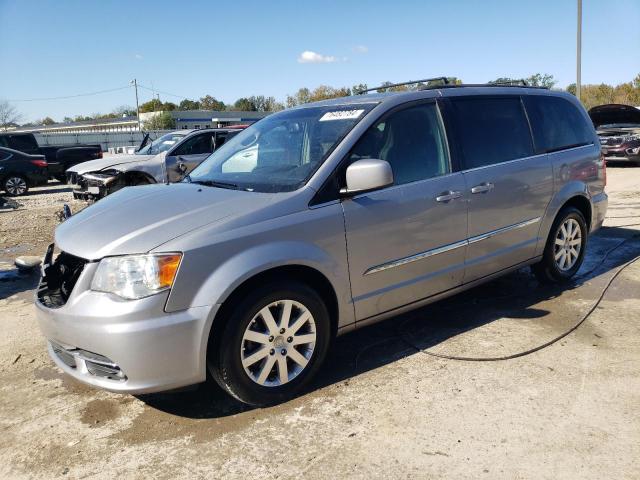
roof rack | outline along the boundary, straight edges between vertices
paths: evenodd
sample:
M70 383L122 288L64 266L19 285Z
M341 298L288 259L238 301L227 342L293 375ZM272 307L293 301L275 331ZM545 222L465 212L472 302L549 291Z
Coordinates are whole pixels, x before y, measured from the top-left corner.
M436 78L431 78L413 81L389 84L383 85L358 91L355 95L360 95L369 92L381 89L386 89L401 86L423 83L429 82L440 81L444 85L450 85L449 80L445 77L434 77Z
M449 84L437 86L426 86L422 89L440 89L449 88L472 87L503 87L520 88L539 89L543 89L548 90L548 87L540 86L532 86L525 83L523 84L516 84L513 82L500 82L496 83L472 84Z

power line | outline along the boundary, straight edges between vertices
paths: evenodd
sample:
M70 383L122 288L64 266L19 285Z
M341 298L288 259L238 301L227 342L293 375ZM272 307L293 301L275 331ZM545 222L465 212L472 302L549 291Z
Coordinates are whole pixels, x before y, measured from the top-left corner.
M183 99L187 99L189 98L181 95L178 95L167 92L153 88L148 87L140 84L138 84L138 87L154 92L161 93L165 95Z
M132 88L129 86L121 87L110 89L87 93L78 94L65 96L51 97L46 97L26 99L9 99L8 102L30 102L39 101L58 100L74 98L96 95L106 93L127 89Z

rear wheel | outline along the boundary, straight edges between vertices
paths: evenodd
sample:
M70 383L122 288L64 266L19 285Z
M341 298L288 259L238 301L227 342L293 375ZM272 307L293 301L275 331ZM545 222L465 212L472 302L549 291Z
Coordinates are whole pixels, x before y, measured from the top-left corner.
M583 262L587 241L588 230L584 216L581 211L573 207L566 207L558 214L549 234L542 259L539 263L532 266L533 272L541 283L561 283L570 280L579 269Z
M325 358L330 342L331 330L328 312L320 296L309 287L295 283L275 283L266 285L253 291L232 309L222 332L212 332L209 344L208 369L217 383L236 398L250 405L261 406L283 402L295 396L305 387L315 374Z
M6 193L11 196L18 196L26 194L28 190L28 183L25 177L18 175L10 175L4 179L3 187Z

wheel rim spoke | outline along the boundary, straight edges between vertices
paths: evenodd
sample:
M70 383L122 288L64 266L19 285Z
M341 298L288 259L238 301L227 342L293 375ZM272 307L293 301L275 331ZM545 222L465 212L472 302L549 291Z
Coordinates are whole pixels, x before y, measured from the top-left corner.
M269 348L264 347L259 350L255 352L248 357L244 358L242 361L244 367L246 368L254 364L265 357L269 354Z
M288 329L291 334L295 334L311 317L310 313L307 311L305 311L298 317L292 326Z
M283 302L284 304L283 303L282 313L280 317L280 327L283 328L288 328L290 320L292 307L293 307L293 302L288 300Z
M280 384L284 384L288 382L289 378L288 377L288 371L287 360L285 356L280 356L278 359L278 368L279 378Z
M259 311L259 313L268 329L271 335L276 335L279 330L274 318L268 306Z
M273 356L269 356L263 366L259 376L257 379L257 383L264 384L272 370L277 358Z
M310 333L312 334L306 334L294 336L291 344L294 346L298 345L314 343L316 339L316 337L315 333Z
M266 334L258 332L251 330L247 330L244 336L244 340L246 340L262 344L268 344L269 342L269 336Z
M293 347L289 353L288 353L290 358L299 365L304 368L307 364L308 363L308 359L294 348Z

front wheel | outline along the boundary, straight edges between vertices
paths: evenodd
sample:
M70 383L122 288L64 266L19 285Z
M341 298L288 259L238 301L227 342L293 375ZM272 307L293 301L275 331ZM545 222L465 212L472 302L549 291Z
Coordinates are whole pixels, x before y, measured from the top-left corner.
M212 332L209 344L208 369L218 384L240 401L255 406L263 406L283 402L296 396L310 381L324 360L329 347L331 336L331 325L327 309L321 297L310 287L296 283L272 283L254 290L231 310L223 332Z
M586 248L588 230L584 216L581 211L573 207L566 207L560 211L553 224L546 244L542 259L539 263L532 266L533 272L541 283L561 283L569 281L577 272L582 264Z
M11 196L20 196L26 194L28 190L28 184L26 178L20 175L9 175L4 181L3 187L6 193Z

